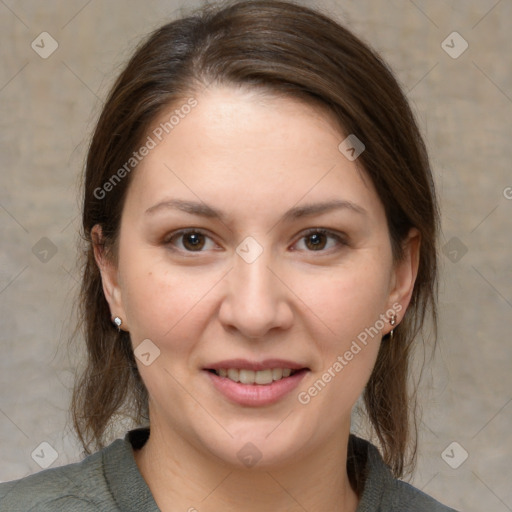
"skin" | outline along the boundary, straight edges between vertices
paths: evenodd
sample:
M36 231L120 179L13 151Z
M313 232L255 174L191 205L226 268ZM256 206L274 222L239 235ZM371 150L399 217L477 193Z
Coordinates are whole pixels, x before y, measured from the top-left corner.
M306 405L299 403L296 395L312 386L361 333L395 305L398 325L409 303L418 267L419 234L413 229L404 245L405 257L394 263L384 209L368 176L337 149L345 136L328 113L290 98L283 99L248 90L215 86L196 96L198 104L140 164L130 185L122 215L117 266L106 259L97 245L95 252L112 316L120 316L135 348L149 338L161 352L151 365L137 364L150 396L151 437L143 448L133 455L161 510L239 511L266 510L293 511L355 511L358 501L345 471L351 411L370 376L382 336L391 330L390 322ZM237 357L258 361L273 357L296 361L310 369L297 388L275 404L258 407L243 406L230 402L213 387L203 368L216 361ZM145 210L162 201L176 198L203 202L226 213L223 221L166 208L147 215ZM280 217L292 207L342 198L361 207L363 214L347 208L281 222ZM256 260L249 264L235 252L247 235L253 237L264 250ZM236 455L250 441L262 456L256 465L248 469ZM193 239L172 235L183 228L197 228L206 233L194 251ZM305 229L322 227L342 236L345 244L330 236L306 237ZM101 231L97 225L92 232L99 239ZM154 125L170 117L166 112Z

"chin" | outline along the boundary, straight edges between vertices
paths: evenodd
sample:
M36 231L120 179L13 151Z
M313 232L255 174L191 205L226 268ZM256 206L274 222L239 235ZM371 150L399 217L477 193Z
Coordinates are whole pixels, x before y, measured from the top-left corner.
M220 432L213 440L210 433L207 439L203 438L203 446L209 451L229 465L241 469L264 470L277 469L294 463L304 456L307 451L307 447L311 440L312 434L304 428L304 422L294 425L289 423L290 418L283 420L275 420L259 421L258 425L245 421L237 426L232 425L225 425L226 429L233 437L229 436L226 432ZM285 413L282 418L287 418Z

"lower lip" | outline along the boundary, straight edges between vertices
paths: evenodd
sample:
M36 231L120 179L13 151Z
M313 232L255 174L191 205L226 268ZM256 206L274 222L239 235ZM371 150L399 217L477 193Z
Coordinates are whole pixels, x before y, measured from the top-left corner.
M237 383L226 377L221 377L212 372L206 371L216 389L232 402L242 405L249 406L263 406L275 403L284 397L296 388L308 370L304 369L290 376L271 383L267 385Z

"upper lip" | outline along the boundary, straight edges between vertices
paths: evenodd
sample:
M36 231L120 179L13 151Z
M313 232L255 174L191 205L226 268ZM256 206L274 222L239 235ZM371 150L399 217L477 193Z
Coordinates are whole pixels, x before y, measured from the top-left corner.
M297 370L307 368L306 366L296 362L282 359L268 359L261 361L251 361L244 359L231 359L220 361L210 364L203 369L207 370L232 369L240 369L257 371L278 368L288 368L293 370Z

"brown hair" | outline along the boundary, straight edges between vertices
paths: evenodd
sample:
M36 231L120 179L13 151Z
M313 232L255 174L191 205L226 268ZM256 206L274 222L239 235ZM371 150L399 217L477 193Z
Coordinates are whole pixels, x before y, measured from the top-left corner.
M423 329L427 315L431 317L435 341L437 320L436 308L438 211L433 182L426 149L407 101L392 73L378 55L348 30L326 15L291 2L256 0L224 3L216 6L206 6L186 17L161 26L139 47L115 83L107 99L93 135L86 163L83 202L84 265L80 299L80 321L76 330L83 328L87 350L87 367L75 386L72 405L73 421L85 451L104 446L105 435L118 414L128 414L137 423L148 417L147 392L136 367L129 335L112 325L109 306L103 294L101 278L93 253L92 229L97 223L102 227L104 249L114 263L123 204L131 179L130 173L112 187L106 199L97 193L140 145L155 118L171 105L211 84L245 86L310 102L327 109L338 120L346 135L355 134L367 147L357 160L373 182L385 209L395 261L401 258L401 246L411 227L416 227L421 235L419 270L410 305L392 340L383 339L376 364L363 395L367 415L380 443L384 458L397 477L403 475L406 462L413 464L416 451L416 401L408 386L408 367L413 341Z

